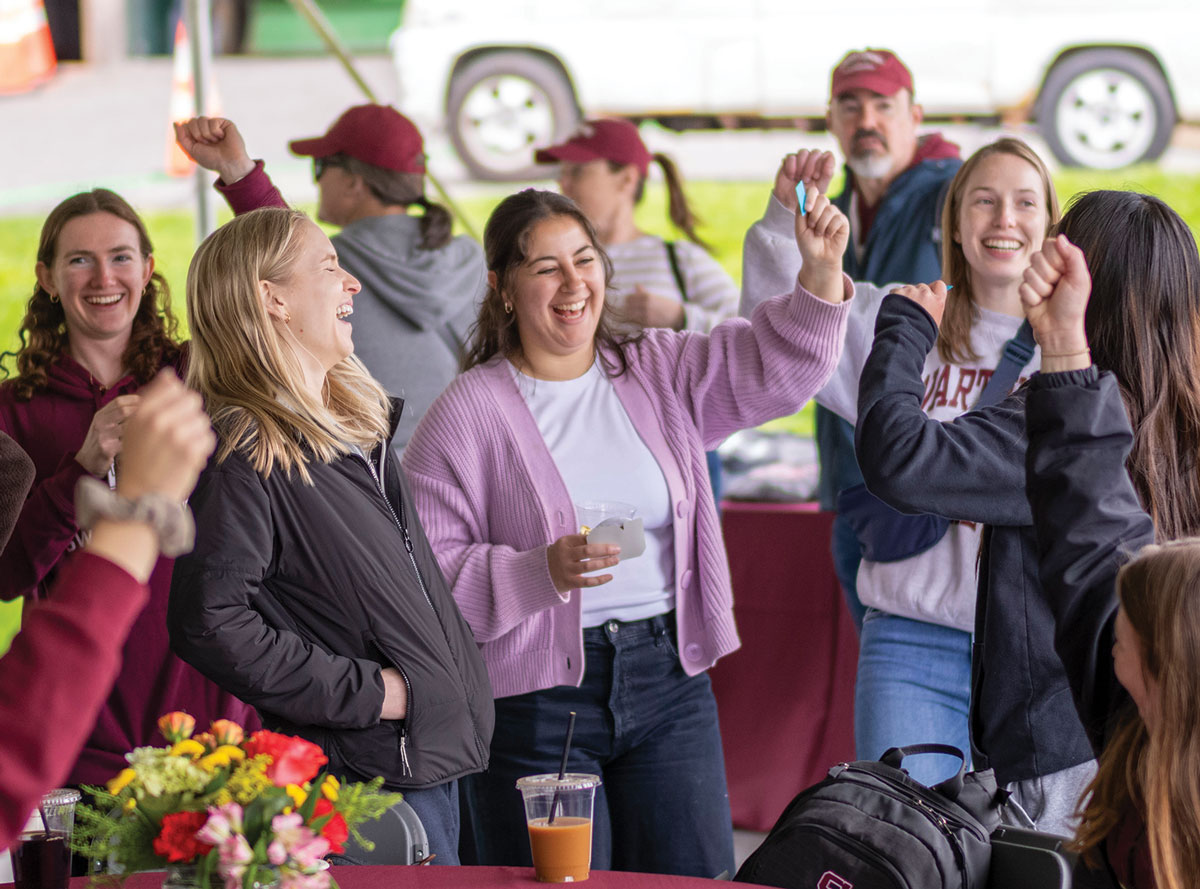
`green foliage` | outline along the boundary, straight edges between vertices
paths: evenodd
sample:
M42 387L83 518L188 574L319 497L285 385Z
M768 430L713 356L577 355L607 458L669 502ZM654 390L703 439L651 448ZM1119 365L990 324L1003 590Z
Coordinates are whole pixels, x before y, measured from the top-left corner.
M401 801L403 797L402 793L382 791L383 777L377 777L368 783L342 785L338 792L338 806L344 815L350 830L351 837L368 851L374 849L374 843L362 835L358 829L358 824L376 820L382 816L387 810ZM314 782L314 786L321 786L318 782Z

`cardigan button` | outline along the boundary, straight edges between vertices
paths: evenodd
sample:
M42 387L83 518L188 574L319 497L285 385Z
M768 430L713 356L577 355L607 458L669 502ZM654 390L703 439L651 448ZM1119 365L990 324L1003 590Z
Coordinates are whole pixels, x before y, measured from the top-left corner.
M681 586L685 588L690 588L692 584L693 572L689 569L683 572L680 579Z
M696 643L689 643L684 650L684 655L687 660L694 662L702 660L704 652L701 646Z
M682 518L686 516L688 510L688 506L687 502L682 500L677 503L676 512L677 517Z

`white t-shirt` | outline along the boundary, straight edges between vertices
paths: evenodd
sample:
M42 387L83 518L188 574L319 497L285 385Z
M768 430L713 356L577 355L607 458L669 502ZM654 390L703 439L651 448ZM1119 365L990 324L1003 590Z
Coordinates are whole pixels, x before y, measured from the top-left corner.
M666 480L659 465L635 429L612 384L597 362L582 377L565 381L536 380L520 373L510 364L514 377L574 504L592 501L617 501L633 505L644 522L646 545L644 554L600 573L612 573L612 582L582 590L582 627L593 627L613 618L624 621L639 620L668 612L675 607L673 528L673 516Z
M624 296L639 286L648 292L683 302L685 313L684 329L707 333L720 322L737 315L739 290L724 268L702 248L692 242L682 239L673 242L680 271L687 292L685 301L670 265L665 240L653 235L645 235L628 242L606 246L606 251L613 263L614 273L609 297L618 308Z
M955 521L941 540L927 552L895 562L881 563L862 560L857 578L857 591L863 604L900 616L927 621L970 632L974 627L978 556L983 526ZM998 364L1005 343L1016 334L1023 319L981 309L978 320L972 325L970 345L979 358L962 364L943 362L936 347L927 356L922 375L925 393L921 406L930 418L946 422L972 409ZM856 423L859 380L874 341L875 320L880 304L891 289L856 283L855 296L849 319L844 350L834 374L815 400L851 423ZM1040 350L1022 372L1020 383L1040 367Z

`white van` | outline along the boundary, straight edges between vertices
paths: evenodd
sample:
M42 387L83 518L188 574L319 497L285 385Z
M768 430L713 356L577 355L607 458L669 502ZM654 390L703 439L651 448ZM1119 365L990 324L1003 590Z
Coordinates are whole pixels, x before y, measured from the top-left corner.
M492 180L529 177L532 149L569 135L582 114L654 119L671 128L820 127L827 103L830 71L847 50L872 46L893 49L910 68L927 119L1035 120L1055 155L1066 164L1110 169L1157 158L1165 150L1177 119L1200 120L1200 55L1194 41L1200 30L1200 2L1189 0L947 0L859 0L821 5L803 0L406 0L391 46L399 80L402 110L426 127L443 125L462 159L474 175Z

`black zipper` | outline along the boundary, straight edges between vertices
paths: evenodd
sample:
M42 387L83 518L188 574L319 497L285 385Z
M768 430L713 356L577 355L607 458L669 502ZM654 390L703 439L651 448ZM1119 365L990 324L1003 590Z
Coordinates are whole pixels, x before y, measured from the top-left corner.
M406 526L403 496L400 500L400 516L395 512L373 465L368 457L360 456L368 469L394 522L401 532L405 548L422 592L430 608L437 614L437 610L433 603L415 558L414 547ZM402 768L407 774L411 775L407 754L408 719L406 717L401 728L401 745L400 749ZM485 763L489 757L487 749L478 732L478 727L472 713L471 720L472 731L478 752ZM410 709L412 700L412 690L407 675L403 669L396 665L405 682ZM465 684L463 690L465 700L468 694ZM385 458L386 450L381 452L381 460ZM386 449L386 443L380 447ZM441 628L445 636L445 627Z
M369 458L362 457L389 512L401 533L405 548L422 592L429 606L436 614L436 608L433 603L420 570L415 559L413 544L408 532L406 525L396 513L387 497L378 475ZM402 499L400 504L401 516L405 513Z
M940 817L949 824L953 824L966 830L983 842L988 843L990 839L984 831L976 826L962 819L938 800L920 792L915 788L904 787L912 796L912 800L917 802L919 806ZM893 787L887 778L869 770L859 769L849 764L841 764L840 774L848 771L857 774L868 775L878 781L884 782L887 787ZM892 794L894 798L905 800L909 798ZM861 784L865 782L854 782ZM872 783L872 787L877 786Z

